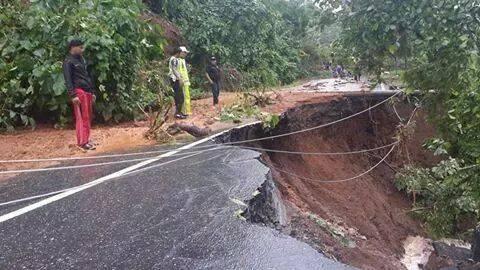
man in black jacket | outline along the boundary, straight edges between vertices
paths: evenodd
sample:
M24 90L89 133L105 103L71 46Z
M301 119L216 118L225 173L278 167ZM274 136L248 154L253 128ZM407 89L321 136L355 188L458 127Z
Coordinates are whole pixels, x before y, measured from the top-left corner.
M63 71L67 90L73 104L74 115L76 127L77 145L84 150L94 150L95 148L90 142L91 117L93 110L93 104L96 98L94 94L94 83L87 69L87 65L85 59L83 58L84 44L81 40L75 39L69 42L68 47L69 53L65 59L63 65Z
M206 75L207 79L211 85L211 87L213 98L213 107L219 106L219 96L221 88L221 71L219 67L218 66L217 61L215 57L211 57L206 69Z

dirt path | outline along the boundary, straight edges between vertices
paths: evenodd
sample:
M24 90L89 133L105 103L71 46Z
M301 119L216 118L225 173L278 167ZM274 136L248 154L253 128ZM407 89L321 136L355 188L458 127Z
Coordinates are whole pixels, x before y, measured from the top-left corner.
M104 153L122 152L141 147L156 144L156 142L145 138L144 134L148 129L146 120L141 122L129 122L113 126L97 125L93 127L92 138L98 145L96 151L85 153L80 152L75 145L75 131L72 126L67 129L55 129L51 126L40 126L33 130L19 130L9 134L0 134L0 160L29 159L96 155ZM275 103L262 110L273 113L281 113L288 109L298 105L332 98L340 95L336 93L328 93L328 91L358 91L363 85L347 83L338 85L334 80L313 80L302 84L276 89ZM231 122L223 122L219 120L219 113L211 109L211 98L192 101L193 116L185 122L201 126L208 126L214 133L237 125ZM32 163L16 164L0 164L0 170L26 169L38 166L42 167L51 166L56 163L36 164ZM241 98L241 93L221 93L221 100L223 107L230 106ZM193 139L187 135L183 134L181 139Z

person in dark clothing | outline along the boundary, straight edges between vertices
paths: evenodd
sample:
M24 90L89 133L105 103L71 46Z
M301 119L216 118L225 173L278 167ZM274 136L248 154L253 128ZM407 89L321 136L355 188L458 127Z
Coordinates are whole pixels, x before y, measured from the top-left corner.
M66 57L63 63L63 73L67 90L72 102L76 128L77 144L82 150L94 150L95 148L90 142L90 133L93 108L93 104L96 98L94 93L95 87L92 79L87 69L87 64L83 56L84 49L84 44L81 40L75 39L69 42L68 47L69 54Z
M219 107L219 96L221 88L221 71L219 67L218 66L217 61L215 57L211 57L206 69L206 76L210 84L211 84L211 88L213 96L213 105L215 109L218 104Z

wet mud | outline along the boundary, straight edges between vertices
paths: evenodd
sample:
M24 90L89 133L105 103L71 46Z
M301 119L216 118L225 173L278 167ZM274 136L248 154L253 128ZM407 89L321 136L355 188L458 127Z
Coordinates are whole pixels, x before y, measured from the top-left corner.
M346 155L297 155L264 151L260 158L270 169L265 182L248 204L244 217L254 223L270 226L309 244L325 255L350 265L363 269L405 269L400 260L404 254L403 242L409 235L425 235L419 222L410 216L411 199L396 189L394 182L395 173L406 164L430 165L436 160L421 147L424 141L436 132L425 120L421 110L415 114L409 127L410 131L383 162L369 173L349 181L341 182L336 181L360 175L379 162L392 149L386 148L366 153ZM389 102L357 116L330 126L288 136L249 143L243 146L258 147L266 149L311 152L348 152L379 147L393 143L397 140L399 127L405 124L412 114L414 108L412 100L400 98L393 104ZM329 101L313 104L306 104L283 112L279 125L273 129L264 129L261 124L234 130L220 138L219 142L230 142L288 133L329 123L356 113L388 98L391 94L373 94L349 95Z

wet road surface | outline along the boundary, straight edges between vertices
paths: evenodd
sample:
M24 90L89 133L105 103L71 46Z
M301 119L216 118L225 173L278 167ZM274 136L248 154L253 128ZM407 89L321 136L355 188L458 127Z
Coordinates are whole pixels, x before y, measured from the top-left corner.
M245 207L237 202L250 199L255 190L264 182L268 169L257 160L258 153L246 150L224 150L203 153L150 170L110 180L0 223L0 269L349 269L341 264L328 259L306 244L270 228L245 222L237 217L236 213ZM122 164L101 167L23 174L0 183L0 203L7 201L80 185L130 166ZM0 216L25 207L41 200L35 200L9 206L0 207ZM102 161L84 160L62 164L76 165ZM153 165L179 157L170 157L151 164Z

